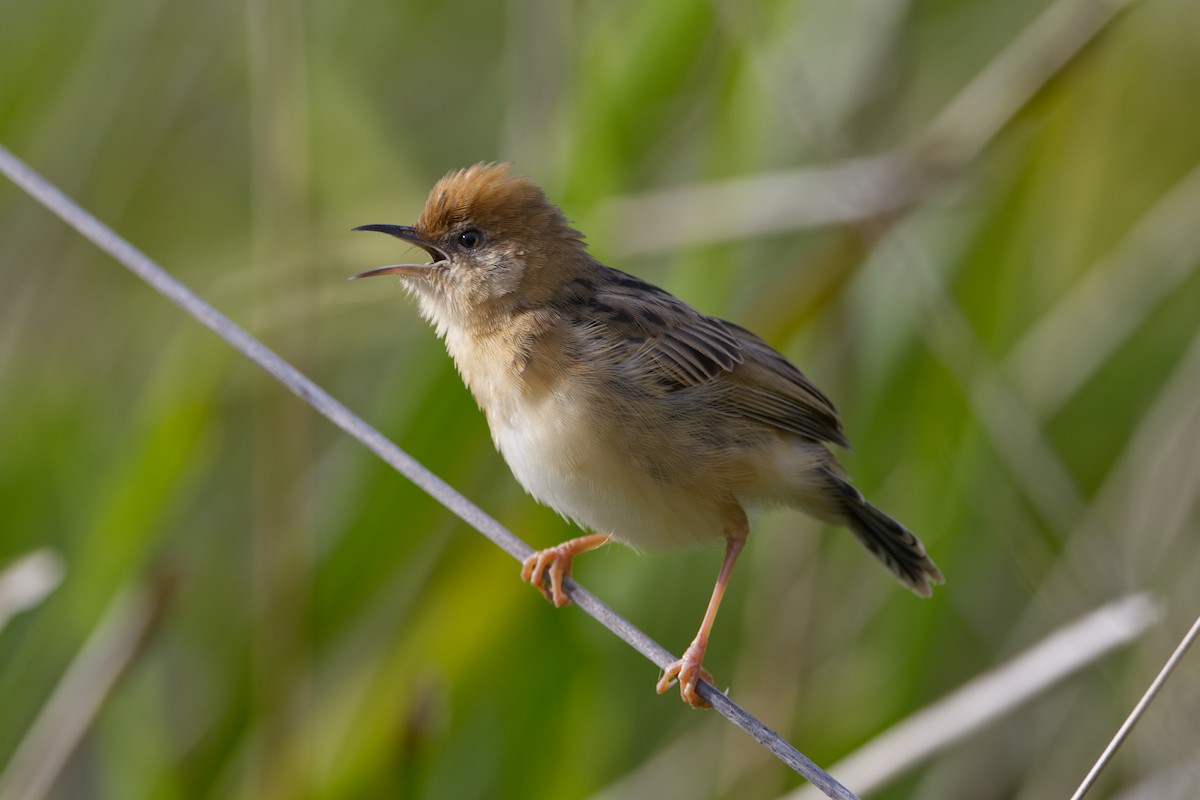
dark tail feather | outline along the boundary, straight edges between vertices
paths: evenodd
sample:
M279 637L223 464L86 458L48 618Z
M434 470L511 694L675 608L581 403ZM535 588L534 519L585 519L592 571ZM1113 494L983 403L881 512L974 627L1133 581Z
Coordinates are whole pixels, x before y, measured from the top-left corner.
M932 585L945 583L939 569L925 553L924 547L918 538L899 523L869 503L855 487L843 478L830 472L826 474L837 497L844 522L870 552L878 559L904 584L919 596L928 597L932 592Z

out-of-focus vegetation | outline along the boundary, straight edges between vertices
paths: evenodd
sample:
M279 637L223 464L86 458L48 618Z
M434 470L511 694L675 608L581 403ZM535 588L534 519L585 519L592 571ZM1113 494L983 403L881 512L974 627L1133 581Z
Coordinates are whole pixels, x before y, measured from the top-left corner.
M398 258L395 242L348 232L359 223L412 221L441 173L480 160L511 159L562 204L602 260L651 279L708 312L754 328L796 361L837 402L856 450L844 460L863 491L921 535L949 580L930 602L915 600L848 536L791 513L761 513L723 608L706 664L738 700L822 765L832 763L893 724L1083 613L1134 590L1155 592L1166 612L1152 631L872 795L882 798L1049 798L1069 795L1200 607L1200 6L1192 0L1135 1L966 153L952 136L921 139L941 110L991 64L1023 52L1016 41L1050 4L1025 0L723 2L214 2L11 0L0 5L0 141L537 547L576 533L520 492L441 346L395 286L344 281L348 274ZM46 547L64 564L62 585L0 630L0 777L30 768L29 753L62 752L39 762L54 798L547 797L777 797L801 781L720 718L653 694L654 668L576 610L556 611L519 580L513 562L15 189L0 181L0 563ZM775 175L890 152L924 141L910 208L826 226L755 226L802 204L873 194L860 180L790 200L753 192L719 241L679 240L688 218L628 216L644 192ZM696 628L720 560L718 550L643 556L614 546L579 559L579 579L666 646L680 651ZM1200 756L1200 670L1178 672L1094 792L1108 798L1158 780L1156 797L1196 797ZM976 87L970 125L1011 103L1004 81ZM72 679L72 703L46 705Z

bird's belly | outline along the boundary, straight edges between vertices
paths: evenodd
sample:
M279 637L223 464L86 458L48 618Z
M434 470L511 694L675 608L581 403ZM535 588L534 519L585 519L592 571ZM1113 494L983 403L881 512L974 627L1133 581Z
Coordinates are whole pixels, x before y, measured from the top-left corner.
M605 414L552 393L538 404L525 403L520 409L489 418L495 443L518 481L532 496L582 526L611 535L616 539L637 548L660 549L720 539L723 534L721 518L713 500L677 484L664 482L644 473L638 466L637 442L611 425L604 425Z

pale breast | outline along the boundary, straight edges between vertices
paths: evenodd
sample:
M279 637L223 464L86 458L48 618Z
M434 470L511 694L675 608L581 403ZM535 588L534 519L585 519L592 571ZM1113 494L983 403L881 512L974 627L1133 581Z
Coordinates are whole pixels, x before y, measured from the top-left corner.
M616 539L635 547L653 549L676 547L721 539L723 532L721 518L713 498L647 473L635 443L603 422L605 413L563 392L554 392L535 403L514 403L507 415L488 414L494 441L518 481L533 497L586 528L612 535Z
M445 342L463 378L487 417L494 442L520 484L535 498L584 527L607 534L634 547L654 549L680 546L722 539L723 527L717 498L685 480L678 481L680 469L658 470L656 454L663 449L654 442L656 425L615 407L613 387L594 384L585 365L577 363L573 371L544 366L551 361L545 354L523 352L513 345L513 336L487 338L463 336L451 328Z

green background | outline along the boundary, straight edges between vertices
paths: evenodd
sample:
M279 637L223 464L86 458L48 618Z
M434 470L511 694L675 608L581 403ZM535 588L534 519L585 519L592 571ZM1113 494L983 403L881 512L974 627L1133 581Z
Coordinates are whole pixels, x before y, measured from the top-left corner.
M1018 38L1050 4L1025 0L737 2L229 2L0 2L0 141L536 548L578 533L520 491L439 342L393 283L346 283L346 275L402 258L395 241L348 231L360 223L413 222L432 183L449 169L500 158L543 184L605 261L659 284L703 310L751 327L800 365L837 403L855 450L843 460L863 491L920 535L948 579L929 602L913 598L849 537L788 511L757 514L705 663L738 701L823 766L1084 613L1133 591L1152 591L1165 614L1149 632L871 794L879 798L1049 798L1072 792L1200 607L1200 5L1191 0L1137 1L1076 54L1065 34L1050 43L1069 63L1009 112L1011 78L973 85L983 71L1004 62L1047 75ZM0 565L43 547L62 559L62 585L0 630L0 787L41 740L74 743L50 768L48 796L58 798L777 797L803 783L721 718L654 694L655 668L576 609L557 611L517 579L518 565L16 189L0 180ZM650 216L633 204L647 192L790 174L865 156L910 153L909 208L831 224L764 224L801 204L755 189L726 210L730 228L699 226L684 205ZM669 649L679 652L695 632L720 561L719 550L643 555L612 546L577 561L579 580ZM1200 673L1192 657L1095 789L1104 798L1162 779L1157 797L1195 797L1200 759ZM871 196L873 182L853 179L806 191L809 203ZM942 110L967 86L974 103L928 134ZM154 630L133 642L117 633L149 612ZM48 704L75 664L72 702Z

